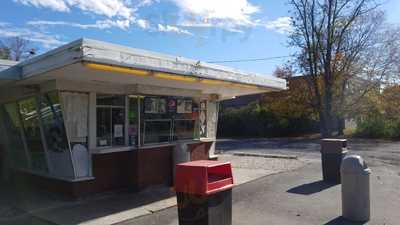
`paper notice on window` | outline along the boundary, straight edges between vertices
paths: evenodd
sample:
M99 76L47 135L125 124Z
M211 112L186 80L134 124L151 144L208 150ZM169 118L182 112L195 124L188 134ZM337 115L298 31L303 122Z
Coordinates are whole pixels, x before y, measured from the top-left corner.
M190 100L178 99L177 104L177 113L181 113L179 114L186 113L192 113L192 101Z
M114 125L114 137L117 138L123 137L123 125L119 124L115 124L117 125Z

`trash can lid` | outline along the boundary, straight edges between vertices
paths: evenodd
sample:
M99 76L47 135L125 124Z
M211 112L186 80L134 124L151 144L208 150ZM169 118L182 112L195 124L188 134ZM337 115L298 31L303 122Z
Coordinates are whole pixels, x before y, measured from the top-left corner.
M200 160L198 161L194 161L178 164L176 165L175 188L176 193L177 192L204 195L209 195L213 194L233 188L233 179L231 166L230 162L211 161L205 160Z
M341 172L344 173L357 173L362 174L370 171L367 165L361 156L357 155L348 155L350 156L346 156L342 161L341 166Z
M347 139L340 139L328 138L324 138L326 139L322 139L322 141L327 142L347 142Z

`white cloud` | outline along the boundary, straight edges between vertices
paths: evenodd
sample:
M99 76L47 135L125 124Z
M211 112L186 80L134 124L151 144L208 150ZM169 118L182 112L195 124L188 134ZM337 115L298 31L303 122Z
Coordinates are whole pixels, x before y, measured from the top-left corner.
M109 18L117 17L118 18L131 19L133 16L134 9L130 7L122 0L13 0L16 2L37 7L47 8L51 9L55 11L65 12L69 12L73 6L83 11L90 12L99 15L105 16Z
M258 7L252 4L247 0L175 0L171 0L180 8L181 14L181 20L179 25L189 27L214 27L234 32L242 32L243 28L246 28L256 26L256 23L253 18L253 15L259 11Z
M162 0L13 0L16 2L26 5L43 8L48 8L52 10L63 12L68 12L77 9L89 14L95 15L96 22L88 23L84 23L65 21L50 21L40 20L27 22L31 26L69 26L84 29L107 29L116 27L125 30L129 29L133 25L145 30L163 32L171 32L180 34L193 35L189 30L192 28L217 28L232 32L242 33L251 28L262 28L280 33L287 34L292 30L290 17L281 17L271 21L263 22L257 19L255 14L260 11L260 8L250 2L250 0L166 0L178 7L178 19L176 23L165 25L168 21L155 19L148 20L140 16L139 11L142 7L148 7Z
M84 11L86 11L94 13L100 15L106 16L110 18L115 17L119 17L127 19L131 19L133 11L132 10L124 1L120 0L64 0L68 5L72 7L76 7Z
M140 28L144 29L146 29L150 28L150 24L149 21L142 19L138 19L137 21L136 19L136 23Z
M3 27L11 25L9 24L11 23L3 22L0 21L0 27Z
M68 12L75 8L85 12L105 17L92 24L85 24L73 22L59 21L45 21L41 20L28 22L29 25L40 26L70 26L85 29L91 28L102 29L106 29L114 27L117 27L124 30L129 28L131 24L135 24L143 29L149 28L150 24L145 20L136 18L135 13L140 7L150 6L153 2L159 0L136 0L134 6L131 0L13 0L16 2L37 7L48 8L55 11Z
M83 29L95 28L98 29L106 29L110 28L115 27L126 30L130 25L130 21L128 20L112 20L106 19L108 20L99 20L97 21L93 24L84 24L72 22L60 21L48 21L44 20L28 21L27 24L33 26L68 26L75 27Z
M157 31L162 32L170 32L180 34L193 35L192 33L187 30L179 28L179 27L174 26L170 25L166 25L158 24L157 29Z
M171 0L181 9L183 13L186 13L190 15L199 16L203 19L212 20L212 19L223 20L228 20L236 22L238 24L251 24L251 15L259 11L259 8L253 5L246 0Z
M34 6L40 8L49 8L56 11L67 12L70 10L64 0L14 0L14 2L17 2L21 3L25 5L29 5Z
M286 34L292 32L293 28L292 26L292 22L290 17L281 17L274 20L270 21L265 24L265 28L269 30L273 30L279 33Z
M65 44L65 42L60 40L62 39L58 36L31 30L26 28L15 28L14 26L8 25L3 25L5 26L1 26L0 33L0 37L8 38L13 37L17 37L15 36L21 37L35 43L37 43L41 45L45 48L52 48Z
M243 33L242 27L243 28L245 27L241 26L237 26L236 24L227 22L219 21L213 21L212 23L208 22L196 21L185 21L181 23L178 25L183 27L198 28L218 28L231 32L239 33Z

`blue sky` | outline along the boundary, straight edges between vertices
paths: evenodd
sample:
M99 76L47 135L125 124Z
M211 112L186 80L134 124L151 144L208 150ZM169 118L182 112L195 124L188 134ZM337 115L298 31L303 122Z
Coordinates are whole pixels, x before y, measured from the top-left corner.
M5 38L17 35L30 39L42 52L79 38L84 37L180 56L206 61L212 61L257 58L263 58L289 55L295 50L287 47L287 34L290 30L290 21L286 1L274 0L1 0L0 7L0 38ZM228 63L223 64L237 69L265 74L271 74L277 65L284 63L287 58L281 58L267 61ZM387 12L388 23L400 23L400 0L386 0L383 7Z

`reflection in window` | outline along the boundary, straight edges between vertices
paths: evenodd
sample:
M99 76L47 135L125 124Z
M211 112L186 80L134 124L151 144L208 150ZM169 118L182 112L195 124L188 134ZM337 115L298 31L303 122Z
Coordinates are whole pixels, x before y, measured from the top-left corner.
M187 119L181 119L177 120L174 120L174 140L181 140L190 139L194 139L194 132L195 124L195 120Z
M25 99L18 102L19 110L21 116L22 124L23 131L25 136L26 144L30 154L32 170L43 172L48 172L47 162L43 144L41 138L41 133L39 124L38 115L36 108L36 97L31 97L26 99Z
M144 144L157 143L163 143L168 142L170 141L170 137L172 121L169 119L160 119L158 120L145 120L144 125L144 132L143 134Z
M44 134L46 141L48 152L48 156L52 167L51 171L53 175L60 177L73 177L74 175L72 164L71 155L65 129L64 122L59 99L57 92L51 92L53 93L44 94L40 99L40 112Z
M117 146L121 146L125 145L125 107L125 96L106 95L98 94L97 97L97 146L100 147Z
M165 98L155 97L146 97L144 101L144 112L147 114L162 114L166 113L166 109L167 103Z
M10 155L11 159L11 166L15 168L21 168L28 169L29 167L28 155L27 155L23 144L23 140L21 134L22 129L20 119L18 114L17 105L16 103L5 104L4 107L0 107L0 121L3 125L3 129L2 137L4 146L8 151Z

